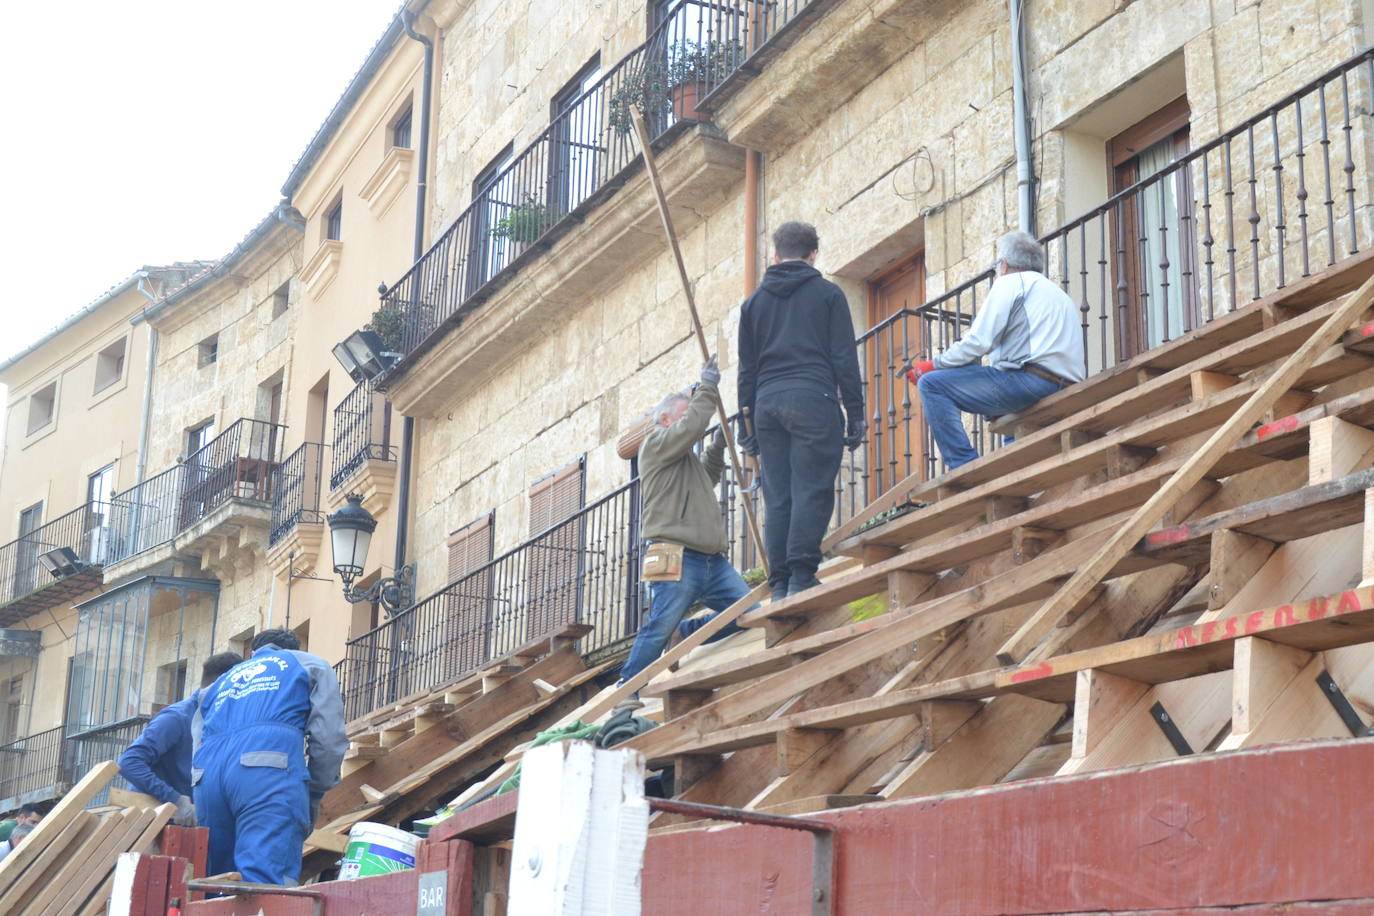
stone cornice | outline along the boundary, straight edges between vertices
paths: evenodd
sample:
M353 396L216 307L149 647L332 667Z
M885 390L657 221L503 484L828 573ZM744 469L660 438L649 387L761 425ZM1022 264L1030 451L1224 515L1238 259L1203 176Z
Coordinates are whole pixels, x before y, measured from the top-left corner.
M323 242L302 268L300 273L301 281L312 296L318 298L334 279L337 274L342 252L342 242L330 239Z
M391 147L377 168L360 189L359 194L374 214L380 219L390 209L406 186L412 170L414 150L409 148Z

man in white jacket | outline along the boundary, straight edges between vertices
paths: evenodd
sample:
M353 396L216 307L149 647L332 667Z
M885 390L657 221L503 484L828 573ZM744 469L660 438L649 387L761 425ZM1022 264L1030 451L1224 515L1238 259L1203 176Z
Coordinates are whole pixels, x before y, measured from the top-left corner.
M947 469L953 469L978 457L961 422L960 411L995 417L1021 411L1051 393L1085 378L1085 356L1079 308L1058 284L1044 276L1045 251L1038 241L1026 232L1013 231L997 239L996 281L964 337L932 359L915 363L905 376L918 388L925 417Z

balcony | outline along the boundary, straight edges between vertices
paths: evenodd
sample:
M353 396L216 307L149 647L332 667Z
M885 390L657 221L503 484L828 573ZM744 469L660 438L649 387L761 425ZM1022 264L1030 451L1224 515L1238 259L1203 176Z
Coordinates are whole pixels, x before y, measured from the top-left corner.
M374 515L379 514L388 506L395 486L397 450L391 441L391 407L382 394L375 389L369 380L358 384L334 410L333 438L329 502L331 509L342 505L344 494L356 492L363 496Z
M201 567L223 579L232 579L247 569L264 550L272 516L272 475L280 463L286 427L254 419L239 419L216 438L176 466L118 495L111 503L113 523L107 562L111 578L122 578L162 561L188 554L199 557Z
M325 463L326 446L320 443L303 443L274 470L272 486L272 513L267 556L269 564L277 574L284 575L288 564L294 573L301 573L313 568L323 536L325 513L321 507L321 494Z
M36 612L68 602L75 597L98 588L103 580L102 566L110 560L110 505L92 502L65 514L0 548L0 626L7 626ZM43 553L66 547L78 557L75 574L55 578L38 559Z
M1342 275L1340 268L1368 260L1374 235L1374 175L1370 174L1374 143L1374 52L1373 48L1349 60L1077 218L1043 236L1049 259L1046 273L1079 303L1088 376L1098 376L1095 396L1106 397L1128 389L1139 373L1160 374L1247 333L1254 333L1301 308L1352 287L1359 270ZM841 521L868 500L915 474L927 481L945 472L929 432L913 405L914 391L894 373L906 360L928 358L962 336L994 280L990 270L917 307L899 312L858 338L870 424L869 449L849 456L841 473ZM1023 435L1066 415L1075 395L1070 388L1044 399L1025 415L993 423L974 417L970 438L981 454L997 447L1001 434Z
M0 809L12 810L24 804L41 802L61 796L72 783L72 771L62 727L57 727L0 745Z
M690 205L742 180L744 149L724 142L698 111L697 100L716 96L760 67L772 39L794 30L821 0L790 0L764 8L745 0L712 3L687 0L647 38L556 118L538 138L476 194L473 202L382 299L382 309L395 331L386 343L404 355L384 383L394 403L407 415L430 415L481 366L491 365L513 350L548 317L585 303L588 292L620 265L661 249L663 241L639 157L629 111L632 103L643 110L656 147L670 200L683 205L678 224L684 231L700 220ZM523 271L526 283L510 282ZM567 235L556 254L550 249Z

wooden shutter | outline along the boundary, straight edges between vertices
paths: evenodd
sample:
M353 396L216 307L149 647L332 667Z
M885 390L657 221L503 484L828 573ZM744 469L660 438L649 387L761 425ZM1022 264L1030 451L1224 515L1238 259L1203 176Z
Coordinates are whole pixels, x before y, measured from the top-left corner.
M530 555L527 567L525 615L526 623L524 640L529 641L548 634L577 619L580 606L580 575L582 564L582 520L577 515L584 505L584 458L579 459L533 484L530 489Z
M492 572L489 565L492 558L494 538L494 513L490 513L453 532L448 539L448 585L446 589L447 614L440 651L442 660L436 683L443 683L455 679L484 664L488 660L492 602Z

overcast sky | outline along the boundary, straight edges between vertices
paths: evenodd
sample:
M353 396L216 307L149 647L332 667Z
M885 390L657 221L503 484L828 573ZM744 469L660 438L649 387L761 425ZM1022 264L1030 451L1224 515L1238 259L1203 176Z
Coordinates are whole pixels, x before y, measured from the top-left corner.
M60 5L11 2L0 6L0 82L8 139L0 167L4 188L0 240L0 265L10 290L1 305L0 360L18 352L143 265L222 257L275 206L288 173L399 7L401 0L240 0L227 4L201 0L76 0Z

